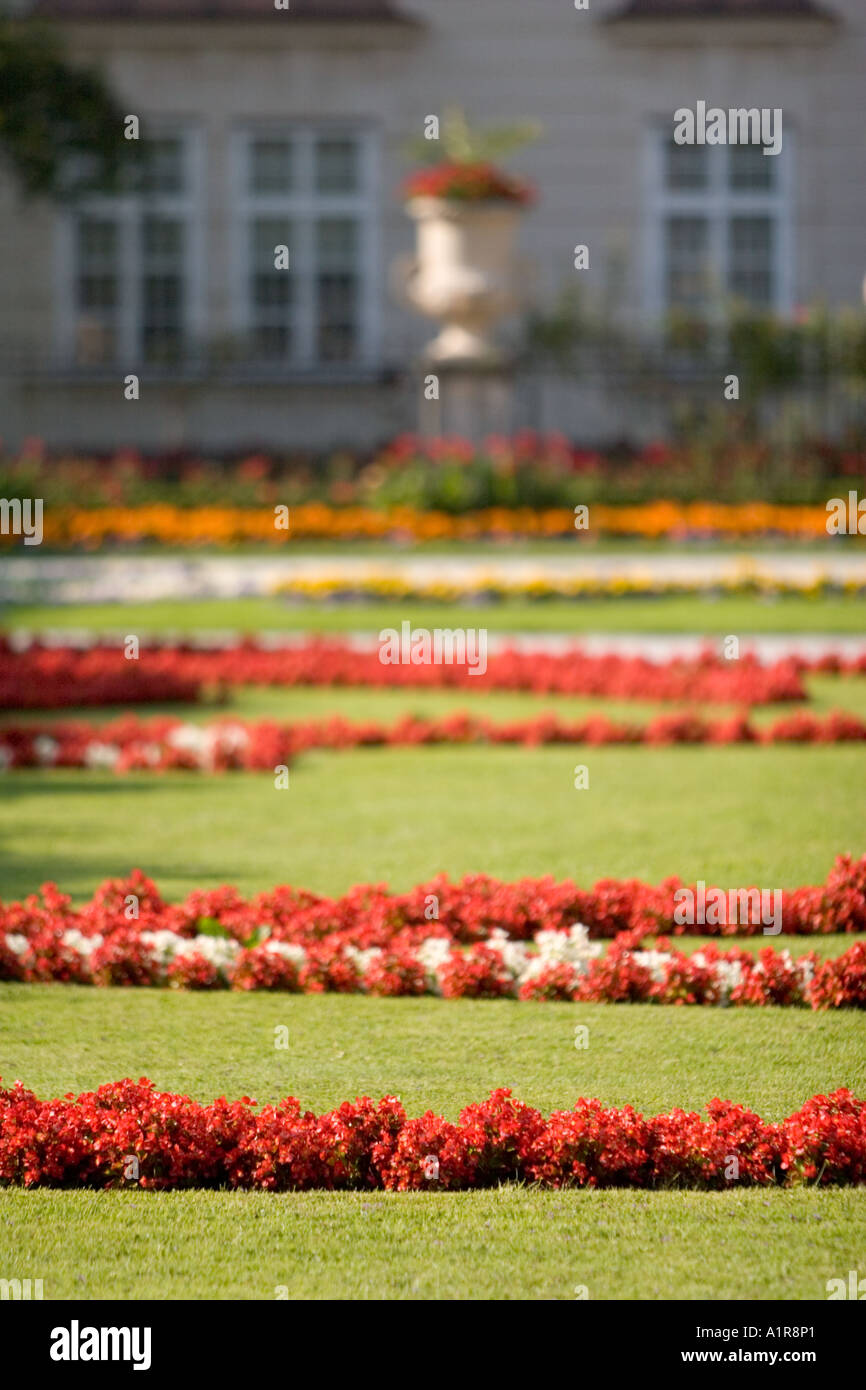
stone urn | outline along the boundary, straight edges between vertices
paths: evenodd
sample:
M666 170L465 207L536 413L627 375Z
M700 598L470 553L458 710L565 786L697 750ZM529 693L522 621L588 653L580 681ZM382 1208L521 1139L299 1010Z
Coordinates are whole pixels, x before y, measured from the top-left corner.
M517 232L523 209L521 204L503 199L465 200L420 196L408 200L407 211L416 223L417 251L414 257L402 257L395 265L394 282L400 296L417 310L443 324L439 333L426 348L427 361L435 365L497 366L503 358L491 334L495 324L520 307L518 288L520 272L515 250Z

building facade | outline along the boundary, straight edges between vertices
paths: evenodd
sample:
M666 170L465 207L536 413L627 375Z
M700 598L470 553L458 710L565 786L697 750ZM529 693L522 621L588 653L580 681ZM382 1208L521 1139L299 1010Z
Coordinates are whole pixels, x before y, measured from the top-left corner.
M863 136L866 3L852 0L589 0L585 9L568 0L291 0L286 10L269 0L40 0L34 12L61 29L73 58L102 67L125 112L138 117L151 153L146 181L134 195L89 200L73 210L23 201L9 178L0 181L0 434L9 445L36 434L56 447L233 450L250 447L366 448L418 424L423 388L421 350L433 327L403 305L390 280L394 261L412 251L414 233L398 191L411 162L405 144L423 134L426 117L458 104L481 126L529 119L541 122L544 136L512 161L539 195L523 222L521 251L527 303L547 313L576 289L630 331L653 333L666 314L730 296L785 317L814 302L861 309L866 257L866 148ZM532 366L519 373L515 425L561 430L588 443L656 430L663 424L609 369L573 377ZM753 145L676 145L673 113L705 106L781 111L782 149L770 158ZM130 372L140 377L140 399L126 400L122 383ZM274 247L290 247L289 270L275 269ZM588 246L589 268L575 270L575 245ZM508 326L518 350L522 326Z

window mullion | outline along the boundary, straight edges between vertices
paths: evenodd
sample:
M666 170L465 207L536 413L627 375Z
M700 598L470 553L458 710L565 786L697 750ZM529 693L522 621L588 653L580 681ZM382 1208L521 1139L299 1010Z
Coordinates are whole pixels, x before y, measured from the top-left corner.
M715 147L715 152L720 153L723 148L724 158L709 158L708 163L710 174L710 195L708 208L709 222L709 244L711 263L718 268L718 281L717 290L721 300L713 306L713 317L719 320L724 318L724 305L728 295L730 282L729 253L729 220L730 206L729 202L730 154L727 147Z
M201 131L197 130L185 140L186 159L189 176L179 214L183 225L183 266L184 286L182 306L182 337L184 358L201 361L209 330L207 296L208 266L207 207L206 199L207 179L207 156L205 140Z
M315 218L312 203L306 200L303 205L297 205L293 216L294 236L297 246L297 261L291 262L298 267L295 282L296 292L296 359L299 365L307 367L314 365L316 360L317 282L315 235Z
M792 214L794 169L791 143L786 143L779 155L774 157L780 160L773 207L775 260L773 265L774 307L778 313L787 313L791 311L795 297L794 230Z
M315 233L316 198L315 193L315 130L309 126L298 129L297 144L298 155L296 195L293 201L294 235L298 243L296 289L296 358L299 364L308 367L316 362L317 279Z
M141 337L142 291L141 281L142 265L142 209L137 200L125 199L119 215L120 241L119 305L120 309L119 338L124 368L138 367L143 357Z
M666 308L664 288L665 232L666 205L662 169L665 129L654 123L643 135L642 184L642 200L648 211L649 235L641 238L641 246L644 322L654 328L661 323Z
M376 210L381 204L380 168L375 144L368 133L362 139L359 152L362 205L357 214L360 228L359 249L359 262L358 345L360 360L367 365L374 365L380 355L381 326L380 321L380 305L383 300L380 264L375 224Z

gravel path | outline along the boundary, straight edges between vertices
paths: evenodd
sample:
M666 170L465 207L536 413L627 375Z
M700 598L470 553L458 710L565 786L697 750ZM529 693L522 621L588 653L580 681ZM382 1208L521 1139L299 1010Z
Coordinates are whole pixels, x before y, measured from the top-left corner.
M0 560L0 601L60 602L147 601L175 598L229 598L268 595L282 580L340 575L353 580L385 574L419 583L441 581L463 583L474 580L620 576L632 579L715 583L757 573L804 584L822 578L842 583L856 579L866 584L866 553L828 547L826 554L762 551L735 554L705 553L634 554L626 551L593 555L509 556L398 555L372 558L345 554L258 556L11 556Z
M493 652L507 648L530 652L563 652L575 647L592 654L612 653L625 656L641 656L660 663L674 657L693 657L707 648L723 654L724 637L708 638L693 634L588 633L575 636L564 634L501 634L489 633L488 649ZM857 656L866 649L866 638L854 636L831 636L791 634L764 634L742 638L739 654L754 653L765 664L795 654L811 660L833 653L850 657ZM32 633L20 628L11 635L11 646L24 650L36 637L44 645L88 647L96 636L123 642L127 629L102 629L98 630L57 628ZM210 630L192 635L186 632L163 630L156 639L159 645L170 645L181 640L203 649L231 646L246 635L232 630ZM379 632L327 633L323 640L345 644L360 650L376 649L379 644ZM277 648L303 645L309 640L307 634L263 631L255 636L258 643Z

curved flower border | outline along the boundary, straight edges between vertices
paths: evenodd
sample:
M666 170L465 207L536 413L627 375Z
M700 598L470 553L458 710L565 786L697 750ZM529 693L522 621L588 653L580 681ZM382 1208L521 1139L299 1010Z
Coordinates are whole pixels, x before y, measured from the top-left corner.
M804 700L809 696L801 676L812 666L792 656L765 665L749 652L731 663L709 648L692 658L675 657L662 661L613 653L595 654L576 646L564 651L524 651L508 648L488 654L484 672L465 664L383 664L375 647L362 649L341 642L315 640L279 647L263 642L237 641L228 646L208 648L144 643L140 663L126 661L122 644L94 641L85 646L32 643L22 649L0 639L0 708L44 708L88 704L193 699L202 688L221 690L242 685L291 687L460 688L476 693L491 689L545 694L750 705ZM866 650L855 658L830 657L812 665L815 669L843 674L866 674Z
M453 885L444 875L401 895L380 886L359 886L337 900L283 886L246 901L231 886L191 893L181 904L165 904L153 882L137 870L125 879L107 881L81 909L51 883L23 902L0 906L0 979L108 985L171 985L182 988L364 993L381 996L439 994L443 996L688 1004L800 1004L816 1008L866 1006L866 943L858 942L838 957L821 962L813 952L796 959L766 946L759 954L709 945L690 956L673 948L663 934L755 935L763 931L759 904L745 895L743 920L687 926L674 920L680 880L674 878L655 888L637 882L601 881L589 892L548 878L507 883L477 875ZM866 931L866 855L858 861L839 856L824 885L783 893L781 925L791 934ZM658 937L652 949L641 949L647 936ZM606 955L597 942L614 938Z
M720 950L714 943L689 956L660 938L653 949L641 950L635 934L623 933L608 949L590 941L585 927L579 923L566 932L541 931L527 943L509 941L502 931L493 931L486 942L463 948L440 936L364 949L330 938L308 947L268 937L245 948L233 939L203 933L189 938L167 931L117 932L110 936L85 936L73 928L31 940L14 933L0 933L0 979L104 985L167 986L193 990L264 990L303 993L359 993L384 997L438 995L447 998L516 998L523 1000L625 1003L646 1002L677 1005L809 1006L813 1009L866 1008L866 942L857 942L837 958L823 961L812 951L794 960L789 952L763 948L756 957L744 949Z
M390 726L377 721L355 721L341 717L293 723L225 719L198 725L164 717L142 720L132 713L98 726L72 720L0 726L0 771L52 767L82 768L120 773L187 771L214 773L233 771L279 772L308 749L352 749L362 747L456 745L578 746L625 745L637 746L706 745L840 744L866 742L866 720L836 710L822 717L804 711L781 717L766 726L754 725L743 714L711 719L689 712L659 715L644 724L612 720L600 714L573 721L549 714L501 723L462 712L430 719L406 715Z

